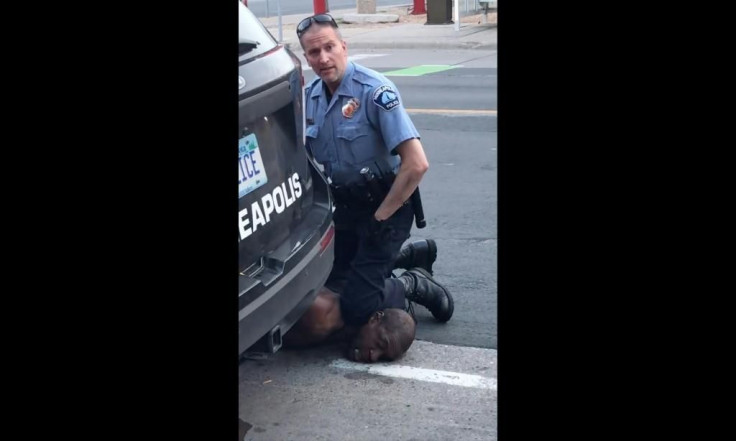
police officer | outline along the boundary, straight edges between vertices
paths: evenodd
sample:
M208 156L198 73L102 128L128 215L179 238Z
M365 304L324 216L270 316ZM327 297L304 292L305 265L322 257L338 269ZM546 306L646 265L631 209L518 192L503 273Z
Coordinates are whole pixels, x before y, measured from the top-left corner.
M335 262L325 287L340 294L340 313L347 326L362 326L377 311L387 308L405 308L405 298L428 308L437 320L445 322L451 318L454 308L451 294L433 279L430 272L434 256L428 257L428 244L414 243L409 253L402 253L403 265L407 265L407 255L418 254L425 267L410 268L399 277L391 278L391 271L403 244L408 238L415 213L408 201L428 168L428 163L417 131L402 104L400 95L394 84L381 74L347 60L347 47L333 18L326 13L305 18L297 27L297 32L306 60L317 76L305 89L306 145L329 179L335 201ZM391 182L383 200L377 200L366 189L365 177L360 172L365 168L383 182Z

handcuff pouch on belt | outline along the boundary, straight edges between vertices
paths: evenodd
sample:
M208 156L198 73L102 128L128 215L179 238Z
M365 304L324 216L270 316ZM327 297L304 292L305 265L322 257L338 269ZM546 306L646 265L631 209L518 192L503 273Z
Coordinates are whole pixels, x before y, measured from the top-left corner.
M334 200L337 205L345 207L352 210L376 210L388 193L395 177L393 174L378 178L369 170L366 172L362 171L363 181L343 186L330 185Z
M371 208L377 208L380 204L375 204L374 200L368 192L367 186L362 184L352 184L350 185L340 186L330 185L331 190L335 204L353 210L365 210Z

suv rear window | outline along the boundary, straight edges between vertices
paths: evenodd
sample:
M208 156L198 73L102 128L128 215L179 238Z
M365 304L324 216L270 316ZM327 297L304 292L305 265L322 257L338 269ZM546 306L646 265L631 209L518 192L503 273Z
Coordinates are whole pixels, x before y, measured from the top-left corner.
M252 13L252 12L239 1L239 56L247 58L252 58L270 50L277 46L277 42L268 31Z

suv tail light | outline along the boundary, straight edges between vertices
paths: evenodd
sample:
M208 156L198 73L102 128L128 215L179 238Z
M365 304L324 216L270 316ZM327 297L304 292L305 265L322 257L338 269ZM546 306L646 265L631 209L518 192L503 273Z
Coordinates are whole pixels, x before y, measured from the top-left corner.
M331 223L328 229L323 236L320 245L320 253L321 255L333 239L334 237L334 223Z

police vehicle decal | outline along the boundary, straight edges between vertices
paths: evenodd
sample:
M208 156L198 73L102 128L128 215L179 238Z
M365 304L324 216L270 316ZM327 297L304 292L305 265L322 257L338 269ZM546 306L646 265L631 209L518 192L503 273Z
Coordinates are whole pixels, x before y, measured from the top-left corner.
M376 89L373 95L373 102L378 106L384 110L389 111L400 105L397 93L392 90L391 86L383 85Z
M295 173L273 189L271 193L267 193L259 200L254 201L251 205L250 210L246 208L239 211L239 234L240 240L247 238L257 230L259 226L264 227L277 215L281 214L301 197L303 193L299 173Z

